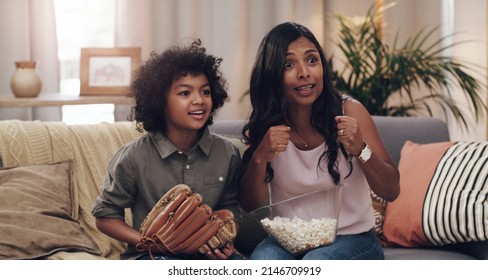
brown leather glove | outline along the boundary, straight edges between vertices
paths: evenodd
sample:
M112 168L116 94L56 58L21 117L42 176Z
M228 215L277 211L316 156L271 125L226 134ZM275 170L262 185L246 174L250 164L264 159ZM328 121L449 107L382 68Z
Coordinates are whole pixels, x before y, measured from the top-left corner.
M152 258L152 253L157 252L169 255L173 255L184 254L191 255L199 252L204 254L210 250L223 247L229 242L233 241L237 233L233 215L231 211L227 210L219 210L212 213L212 209L207 204L201 204L202 200L202 196L197 193L192 193L191 188L183 184L174 187L169 191L160 199L149 213L143 222L140 227L140 243L136 245L136 249L140 251L147 251Z
M199 253L204 254L214 249L221 248L234 240L237 234L237 229L233 213L226 209L213 211L211 223L215 223L219 225L219 229L217 230L216 234L210 237L204 245L199 248Z

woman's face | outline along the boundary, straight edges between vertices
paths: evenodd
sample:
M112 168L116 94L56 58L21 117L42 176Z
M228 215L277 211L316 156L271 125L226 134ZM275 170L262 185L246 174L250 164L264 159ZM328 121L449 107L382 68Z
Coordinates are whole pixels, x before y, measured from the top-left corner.
M305 37L301 37L289 44L286 56L286 61L284 73L284 80L283 84L285 97L289 105L293 104L305 106L312 105L314 101L318 98L322 91L323 87L323 67L319 52L315 45Z
M176 80L172 83L167 96L168 99L166 111L166 127L168 131L173 129L182 130L199 130L204 126L211 114L212 105L211 92L210 86L208 80L205 75L201 74L195 75L188 74Z

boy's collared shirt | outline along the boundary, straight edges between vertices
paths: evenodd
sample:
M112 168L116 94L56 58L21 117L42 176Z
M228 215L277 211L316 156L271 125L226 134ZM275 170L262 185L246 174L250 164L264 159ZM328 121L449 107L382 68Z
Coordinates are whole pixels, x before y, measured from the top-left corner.
M91 213L97 217L125 219L125 208L130 208L133 216L132 225L137 230L147 214L161 197L170 189L178 184L187 184L193 191L201 194L203 198L203 203L207 204L215 210L223 208L231 210L234 214L237 222L241 221L241 214L238 202L237 174L241 159L238 149L231 142L213 134L212 135L207 127L203 132L200 140L187 154L175 148L166 136L161 133L149 133L121 147L108 164L108 175L102 185L101 194L96 200Z

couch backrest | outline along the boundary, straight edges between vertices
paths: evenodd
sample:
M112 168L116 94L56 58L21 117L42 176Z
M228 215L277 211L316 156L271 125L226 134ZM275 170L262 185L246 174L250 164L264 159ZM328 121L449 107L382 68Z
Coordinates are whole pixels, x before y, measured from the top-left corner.
M94 219L90 213L92 202L99 193L99 187L106 173L107 162L121 145L139 136L131 122L119 122L115 124L80 125L68 126L62 123L55 123L34 121L29 122L15 121L0 121L0 162L6 167L46 164L66 160L74 160L74 182L78 185L81 223L87 231L96 241L100 248L103 257L116 258L123 249L123 245L99 232L94 225ZM445 141L450 140L446 124L439 120L431 118L403 117L374 117L379 133L394 159L398 162L400 151L405 141L409 140L419 143L425 143ZM220 120L210 127L212 131L239 140L245 120Z
M373 116L376 125L379 133L386 147L390 152L394 160L398 165L401 149L406 141L409 140L418 143L428 143L449 141L449 133L446 123L439 119L427 117L395 117ZM213 132L229 136L233 136L240 137L245 120L216 120L211 129Z
M418 143L429 143L449 141L450 139L447 124L439 119L427 117L384 117L376 116L373 117L381 137L386 147L390 152L396 163L399 162L401 149L406 141L409 140Z

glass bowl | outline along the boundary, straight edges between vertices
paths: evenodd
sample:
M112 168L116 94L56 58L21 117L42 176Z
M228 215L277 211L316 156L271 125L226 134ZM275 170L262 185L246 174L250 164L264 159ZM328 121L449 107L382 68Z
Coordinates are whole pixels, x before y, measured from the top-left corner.
M284 249L294 256L304 254L310 250L332 244L335 240L337 235L337 228L342 196L342 185L332 186L297 196L253 210L250 213L258 222L268 234L274 237Z

